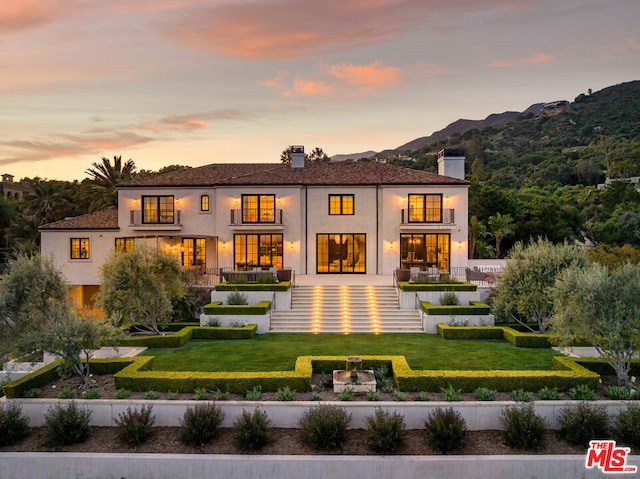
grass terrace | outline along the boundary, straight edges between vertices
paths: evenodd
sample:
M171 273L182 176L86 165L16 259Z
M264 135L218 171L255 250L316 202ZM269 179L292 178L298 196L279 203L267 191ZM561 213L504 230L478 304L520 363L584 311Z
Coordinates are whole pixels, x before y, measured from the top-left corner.
M156 371L250 372L269 371L289 371L294 369L297 356L309 355L330 356L403 355L412 369L428 370L553 370L552 357L559 354L551 349L533 349L517 348L503 340L444 340L439 335L416 334L356 334L352 335L330 334L297 334L274 334L260 335L248 340L211 340L207 341L193 340L180 348L156 348L145 351L143 356L155 356L151 368Z

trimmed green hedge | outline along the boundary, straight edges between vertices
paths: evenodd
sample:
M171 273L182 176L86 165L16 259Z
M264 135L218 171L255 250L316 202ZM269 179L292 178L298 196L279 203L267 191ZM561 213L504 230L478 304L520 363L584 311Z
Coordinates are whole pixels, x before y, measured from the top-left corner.
M546 348L551 347L550 335L537 333L524 333L516 330L510 327L502 326L450 326L443 323L437 324L438 334L444 339L504 339L517 347L530 348Z
M244 283L222 283L215 286L215 291L274 291L279 292L288 291L291 286L291 281L282 281L282 282L270 284Z
M199 327L200 323L196 320L188 322L174 322L166 324L162 329L162 331L172 332L176 332L186 327Z
M430 302L424 301L420 302L422 310L427 314L432 315L490 315L490 307L486 304L475 301L469 301L469 306L461 305L435 305Z
M604 360L600 358L572 358L576 363L590 370L591 371L601 375L616 375L615 370ZM640 358L634 358L631 363L630 374L634 376L640 376Z
M299 391L310 391L312 372L326 372L335 369L344 369L347 356L299 356L294 371L240 372L214 372L152 371L153 356L91 360L92 368L95 374L114 374L115 387L136 391L176 391L190 393L199 387L211 390L217 389L241 394L255 386L260 386L263 391L273 391L286 386ZM412 370L404 356L361 356L364 368L371 369L386 365L393 374L398 389L404 391L437 391L449 385L468 393L480 386L501 391L511 391L517 389L536 391L545 386L564 389L584 384L595 389L599 382L599 375L580 364L587 364L592 369L608 367L604 360L595 359L577 360L564 356L553 357L555 371L509 371L499 370L477 371L429 370ZM58 378L57 361L5 386L5 393L8 398L20 397L27 391L36 387L41 387ZM640 361L634 361L634 367L640 368Z
M477 285L468 282L462 283L415 283L398 281L397 284L400 290L407 292L424 291L432 292L463 291L477 291Z
M262 301L253 305L223 305L221 301L215 301L204 306L204 314L209 315L265 315L271 308L271 301Z
M255 335L257 327L254 323L241 327L185 327L176 333L163 335L145 336L137 336L124 338L119 341L119 346L136 346L152 348L173 348L183 346L192 339L252 339Z

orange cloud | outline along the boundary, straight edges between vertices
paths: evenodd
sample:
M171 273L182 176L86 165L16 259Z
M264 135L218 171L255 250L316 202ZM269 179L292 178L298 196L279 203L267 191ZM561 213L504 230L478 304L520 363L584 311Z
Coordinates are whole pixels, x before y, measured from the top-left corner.
M322 80L308 80L297 78L299 79L294 80L292 88L283 92L283 96L289 97L308 96L328 95L331 94L332 90L331 86Z
M17 1L4 1L0 10L0 32L5 33L11 33L34 28L57 20L60 18L85 10L85 7L75 2L66 2L63 0L21 0Z
M284 82L288 76L288 72L284 71L279 71L276 75L270 78L260 81L259 84L268 88L275 89L285 89Z
M510 60L505 60L491 59L491 62L489 63L489 67L494 68L510 68L525 65L551 63L558 57L543 53L536 53L529 56Z
M401 73L398 68L389 66L384 66L381 61L376 61L370 65L339 64L335 64L328 67L328 73L332 76L347 84L355 87L361 91L374 91L391 88L396 88L400 85Z

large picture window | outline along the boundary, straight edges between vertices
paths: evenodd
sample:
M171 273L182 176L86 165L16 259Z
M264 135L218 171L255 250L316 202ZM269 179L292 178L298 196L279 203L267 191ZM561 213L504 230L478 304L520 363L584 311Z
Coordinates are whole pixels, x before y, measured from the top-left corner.
M70 238L70 259L90 259L90 242L89 238Z
M422 233L409 233L400 235L400 245L401 267L407 269L416 267L425 271L429 268L437 268L439 272L449 272L450 250L450 234Z
M186 267L195 266L202 266L206 265L206 240L203 238L182 238L182 265Z
M174 224L174 195L167 195L165 196L142 196L142 222L148 224Z
M344 233L342 234L317 234L317 273L366 273L366 234L359 234Z
M442 223L442 194L410 194L408 197L408 216L409 222L417 222Z
M329 215L354 215L354 194L347 194L345 195L329 195Z
M274 267L280 269L283 267L283 234L236 234L234 237L234 250L235 266L237 271L250 270L258 267L265 268L269 268Z
M275 195L242 195L242 213L243 223L275 223Z

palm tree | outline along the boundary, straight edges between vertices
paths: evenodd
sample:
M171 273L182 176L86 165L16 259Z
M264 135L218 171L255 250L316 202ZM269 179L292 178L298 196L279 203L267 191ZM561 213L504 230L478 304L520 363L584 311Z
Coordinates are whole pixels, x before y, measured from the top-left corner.
M123 163L121 156L113 156L113 166L108 158L102 157L102 163L93 162L92 168L85 170L93 183L92 190L96 196L90 207L90 211L97 211L112 206L117 206L117 194L116 185L122 181L131 179L135 168L135 163L130 159Z
M482 239L487 236L487 231L486 227L482 222L478 220L477 216L473 215L469 221L469 250L468 252L469 258L473 259L477 251L477 246Z
M26 204L25 213L37 218L40 225L53 222L64 218L66 212L72 205L72 197L73 191L66 182L52 181L44 181L40 180L34 185L31 193L26 196Z
M496 257L500 257L501 252L500 249L501 240L506 236L510 235L513 231L513 219L510 214L503 215L498 211L495 216L491 216L488 221L490 230L496 241Z

